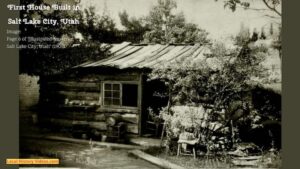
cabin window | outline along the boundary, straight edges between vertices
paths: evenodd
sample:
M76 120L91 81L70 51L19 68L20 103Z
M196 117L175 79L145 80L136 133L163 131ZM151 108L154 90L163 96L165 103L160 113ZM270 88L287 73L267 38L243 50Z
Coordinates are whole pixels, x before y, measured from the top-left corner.
M104 83L104 102L103 100L104 105L109 106L118 106L133 107L137 107L138 103L138 85L136 84L130 84L112 83Z
M121 89L121 85L119 84L109 83L105 83L104 86L104 105L113 105L120 106L121 104L121 97L120 93Z
M123 84L122 99L122 105L124 106L137 107L138 90L138 85L134 84Z

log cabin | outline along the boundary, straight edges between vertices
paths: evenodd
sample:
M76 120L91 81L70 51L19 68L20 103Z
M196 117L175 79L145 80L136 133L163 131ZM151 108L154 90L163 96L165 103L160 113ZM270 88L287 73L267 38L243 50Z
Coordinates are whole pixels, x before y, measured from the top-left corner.
M149 108L157 112L162 107L167 105L167 97L156 93L164 93L166 88L162 82L152 81L147 81L147 75L153 68L164 65L165 63L180 62L187 60L193 61L200 60L205 58L205 53L209 52L208 48L199 44L191 45L163 45L159 44L149 45L135 45L125 42L120 44L115 44L110 47L108 57L99 61L87 62L74 67L62 73L49 76L44 76L40 78L40 97L39 102L42 111L39 116L42 123L49 124L66 128L74 126L76 124L87 124L93 129L102 132L107 131L107 117L113 114L118 114L126 125L127 133L138 135L144 134L148 132L146 121L149 120Z
M89 128L98 131L102 133L107 131L107 118L113 115L126 124L126 133L139 136L149 133L151 129L147 123L150 119L149 114L149 108L157 113L160 108L167 105L168 97L157 93L166 93L166 87L162 82L156 81L149 81L147 76L153 68L160 67L167 63L179 62L194 63L206 60L206 63L215 66L219 63L206 56L210 54L208 46L198 44L184 45L175 45L169 44L163 45L159 44L137 45L126 42L123 43L111 45L108 57L95 61L88 61L59 74L48 76L44 76L40 78L40 98L39 100L41 109L40 120L43 124L59 126L61 128L71 128L77 124L88 124Z

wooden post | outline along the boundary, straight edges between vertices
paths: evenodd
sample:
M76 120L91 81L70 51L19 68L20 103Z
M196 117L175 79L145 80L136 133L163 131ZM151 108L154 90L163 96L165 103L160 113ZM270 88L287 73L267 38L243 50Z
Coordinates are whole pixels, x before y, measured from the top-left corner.
M138 91L138 107L139 117L138 128L139 136L142 136L142 126L143 114L142 116L143 110L142 105L143 105L142 101L143 95L142 90L143 92L143 75L142 72L139 76Z
M172 99L171 98L171 85L169 82L168 95L169 95L167 107L167 112L170 113L171 103ZM166 124L164 121L161 137L161 142L160 146L162 147L163 141L164 133L166 129Z
M235 142L235 136L234 129L233 122L231 119L230 122L231 126L230 124L231 128L231 139L233 145Z
M195 144L193 147L193 153L194 159L196 159L196 155Z
M178 143L177 156L181 155L180 154L180 148L181 144L179 143Z

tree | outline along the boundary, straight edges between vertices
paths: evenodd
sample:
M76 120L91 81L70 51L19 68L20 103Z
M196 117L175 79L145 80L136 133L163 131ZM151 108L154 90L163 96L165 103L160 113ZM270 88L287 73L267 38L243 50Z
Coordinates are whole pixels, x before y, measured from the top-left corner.
M107 49L101 47L101 43L110 43L114 39L115 33L115 25L112 19L107 15L99 16L95 14L95 9L91 7L82 11L81 10L75 11L66 11L58 10L50 12L40 11L21 11L21 18L25 18L29 19L36 18L40 19L47 18L60 20L62 18L78 18L80 23L77 25L63 24L59 24L55 26L42 24L38 25L20 25L21 37L52 38L56 40L48 41L33 41L29 42L27 41L21 42L21 44L34 46L45 45L50 45L50 48L28 49L20 49L20 73L25 73L37 75L40 75L57 73L88 60L98 59L103 57L107 54ZM52 5L46 3L42 0L22 0L21 4L26 5L30 4L41 5ZM81 42L76 41L75 34L77 33L83 34L83 41Z
M178 63L166 64L162 67L154 69L150 75L150 80L160 80L164 82L169 89L169 103L167 108L162 111L162 117L169 117L164 120L172 120L173 112L169 110L174 104L195 106L206 105L212 105L212 110L209 115L211 121L214 118L220 110L224 109L227 116L220 121L225 127L229 126L231 120L235 120L234 123L243 117L248 117L250 111L251 103L248 94L247 94L257 82L254 81L255 77L262 78L265 76L265 69L260 64L264 59L266 50L265 48L248 45L254 42L248 41L247 43L239 44L242 45L234 49L227 49L223 43L217 43L211 47L211 55L207 56L206 62L209 59L216 59L216 63L222 63L215 67L209 66L208 62L186 63ZM166 121L167 134L171 138L173 131L168 131L174 127L172 126L168 126L170 121ZM240 111L241 115L236 116L236 111ZM236 106L233 104L242 102Z
M281 32L281 27L279 27L279 33L276 39L274 40L272 45L273 47L274 48L278 50L280 59L282 59L282 39L281 35L282 37Z
M260 2L262 2L264 4L265 8L253 8L250 3L254 3L254 1L244 0L224 0L225 4L225 5L223 6L228 7L234 12L235 11L237 7L241 7L245 9L248 9L258 11L269 11L273 14L271 15L265 14L265 16L276 19L281 19L282 14L281 11L282 0L260 0ZM281 29L279 29L278 37L273 41L273 47L279 51L279 58L282 59L281 42ZM270 27L270 34L273 35L273 24L271 24Z
M186 23L183 13L174 14L174 10L177 6L175 0L158 0L158 5L154 6L150 11L149 15L145 19L146 23L149 27L150 30L144 34L144 41L147 43L204 43L208 42L207 35L208 33L202 29L198 28L197 25L190 23Z
M257 8L253 8L251 7L251 3L253 3L253 0L252 2L248 0L225 0L225 7L229 7L232 11L235 11L238 6L239 6L245 9L246 9L261 11L266 9ZM260 0L265 6L267 9L277 16L281 17L281 7L282 1L280 0ZM266 15L266 16L270 17L274 17L272 16Z
M274 33L273 23L270 23L270 27L269 34L272 36Z
M127 42L128 41L136 43L139 43L143 41L143 36L147 30L148 32L149 30L149 28L147 24L145 23L143 18L141 18L129 17L128 13L125 11L119 13L119 16L121 23L125 28L124 35L123 40L124 38Z
M78 29L79 32L83 34L84 38L91 41L96 41L104 43L111 43L117 40L117 36L116 31L117 33L116 25L112 18L106 13L104 11L102 15L97 15L95 11L95 7L90 7L81 12L79 17L82 24L78 25L77 29Z
M263 27L262 26L261 31L260 39L265 40L267 38Z
M256 27L253 31L252 35L251 40L252 41L254 42L258 40L258 33L256 29Z
M249 27L245 27L244 24L245 23L241 23L240 29L238 33L234 38L235 44L238 45L242 45L248 43L250 39L250 31Z

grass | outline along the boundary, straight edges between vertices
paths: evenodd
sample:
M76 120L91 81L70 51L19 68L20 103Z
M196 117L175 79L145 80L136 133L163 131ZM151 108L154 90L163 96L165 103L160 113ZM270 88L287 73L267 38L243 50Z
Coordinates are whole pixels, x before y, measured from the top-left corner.
M163 148L155 147L150 147L149 149L145 150L145 152L154 156L167 160L172 163L182 166L188 169L193 169L208 168L212 169L219 168L233 168L240 167L238 168L248 167L246 166L234 166L231 161L231 157L227 155L216 155L208 157L208 156L203 155L199 156L195 159L191 156L181 156L177 157L177 155L173 152L167 154L165 150ZM281 152L264 152L261 159L257 164L257 166L252 168L281 168L281 164L282 160L281 156Z
M230 168L231 164L226 156L203 156L205 155L199 156L195 159L191 156L184 156L182 155L177 157L177 155L176 154L171 152L167 154L165 150L161 148L157 147L152 147L144 151L150 154L159 158L162 158L169 161L173 163L184 167L188 169L210 168Z

